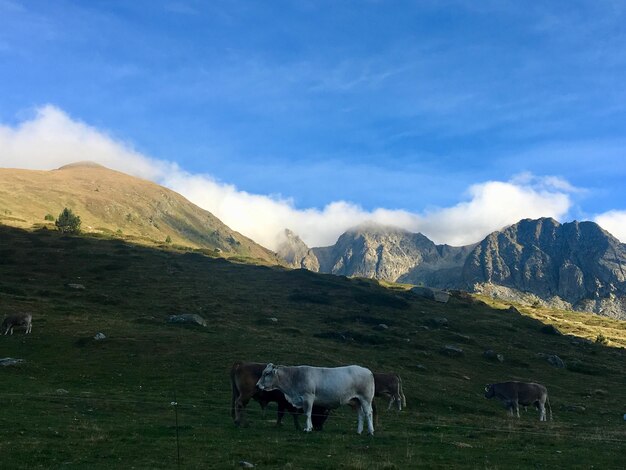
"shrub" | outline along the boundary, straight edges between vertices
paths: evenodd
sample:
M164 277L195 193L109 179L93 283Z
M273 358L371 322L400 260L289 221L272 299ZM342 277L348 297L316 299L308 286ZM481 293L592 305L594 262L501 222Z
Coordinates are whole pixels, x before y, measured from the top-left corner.
M595 342L598 344L604 345L608 345L609 341L602 333L601 333L597 335Z
M45 215L44 220L50 221L54 221L55 220L53 215L48 213L48 214Z
M60 232L68 234L76 234L80 233L81 220L79 216L74 214L71 209L65 208L59 215L55 223L55 224Z
M170 236L168 235L165 240L165 242L169 244L172 243L172 240Z

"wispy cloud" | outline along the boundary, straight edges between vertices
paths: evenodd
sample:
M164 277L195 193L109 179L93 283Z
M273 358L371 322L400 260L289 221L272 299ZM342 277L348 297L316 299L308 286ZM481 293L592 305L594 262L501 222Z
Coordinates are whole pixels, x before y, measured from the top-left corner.
M383 208L368 211L353 203L345 201L331 202L321 209L298 209L289 198L248 193L205 174L192 174L183 170L175 163L151 158L134 150L130 144L122 142L87 124L74 120L55 106L45 106L37 110L33 118L14 126L0 126L0 166L33 169L53 169L68 163L83 160L92 160L114 169L151 180L171 188L212 213L228 225L269 248L275 248L278 241L277 234L287 227L296 231L309 246L322 246L334 243L339 235L349 228L365 221L372 221L422 232L437 242L459 245L478 241L488 233L525 218L549 216L559 219L565 216L571 206L570 193L576 189L560 178L534 176L527 173L513 178L509 181L487 181L470 186L464 199L451 207L432 209L421 213Z

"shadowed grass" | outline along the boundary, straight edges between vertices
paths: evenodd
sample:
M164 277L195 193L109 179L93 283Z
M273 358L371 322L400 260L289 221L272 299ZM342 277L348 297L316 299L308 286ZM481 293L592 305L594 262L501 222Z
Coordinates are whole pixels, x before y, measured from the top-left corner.
M624 350L542 333L542 319L492 307L465 296L453 296L447 305L418 298L400 288L390 290L374 282L230 262L201 255L136 247L116 240L63 237L0 227L0 250L8 250L17 263L0 263L0 313L33 312L33 334L0 337L0 357L23 358L23 364L1 368L0 452L3 468L176 468L177 460L174 395L178 404L181 468L237 468L243 459L261 468L323 469L484 468L554 468L622 468L626 434L622 417L626 400ZM382 410L375 438L356 435L356 415L347 407L332 412L323 432L308 434L294 430L289 418L276 429L274 406L263 413L255 402L248 406L249 427L234 428L230 415L229 368L235 359L330 366L357 363L378 371L397 371L402 377L408 408L400 412ZM555 420L540 424L537 411L529 409L519 420L508 418L500 403L483 399L484 383L508 380L533 380L547 385ZM572 319L617 343L625 324L588 315L545 311L555 325L566 333L565 321ZM166 324L168 315L194 312L207 319L208 328ZM554 369L540 354L558 354L569 366L565 369ZM438 353L446 344L463 348L464 356L456 359ZM504 363L484 359L486 348L504 355ZM347 332L353 340L339 340L336 334ZM106 340L92 339L97 332L104 332ZM69 288L67 284L83 284L84 290ZM434 326L440 317L448 320L446 325Z

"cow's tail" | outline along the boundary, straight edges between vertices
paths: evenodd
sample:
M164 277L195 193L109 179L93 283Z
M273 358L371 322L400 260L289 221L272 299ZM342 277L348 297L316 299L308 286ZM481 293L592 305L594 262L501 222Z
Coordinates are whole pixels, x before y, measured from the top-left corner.
M402 384L402 380L400 376L398 375L397 374L398 383L398 387L397 391L399 402L398 400L399 409L406 408L406 400L405 396L403 392Z
M549 400L549 396L546 396L546 404L549 410L550 416L550 420L552 420L553 419L551 406Z
M238 369L242 363L241 361L237 361L232 365L230 373L232 391L231 404L231 416L234 420L236 416L235 409L235 403L240 394L239 389L236 382L236 373Z

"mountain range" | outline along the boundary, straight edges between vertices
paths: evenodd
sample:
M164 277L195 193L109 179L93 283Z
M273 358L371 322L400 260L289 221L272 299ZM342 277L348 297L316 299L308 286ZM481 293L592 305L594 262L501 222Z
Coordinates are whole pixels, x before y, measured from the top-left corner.
M436 244L420 233L412 233L398 228L369 224L359 226L345 232L334 245L328 247L308 248L296 234L286 230L284 241L278 249L278 254L292 266L320 272L349 276L360 276L393 282L408 283L444 289L457 289L482 293L514 301L592 312L612 317L626 319L626 246L595 223L576 221L562 224L551 218L543 218L535 220L526 219L489 235L478 243L460 247Z
M626 320L626 246L593 222L560 223L551 218L527 219L492 233L477 243L459 247L435 243L421 233L413 233L399 228L368 223L352 228L340 236L334 245L325 247L308 247L297 234L285 229L282 243L274 253L228 227L211 213L198 207L177 193L152 182L121 173L90 162L80 162L49 171L0 169L0 223L25 228L53 227L52 219L67 206L81 216L83 231L121 237L139 243L157 245L169 244L199 249L212 256L244 258L266 264L276 264L318 272L427 286L442 289L454 289L478 292L513 301L592 312Z

